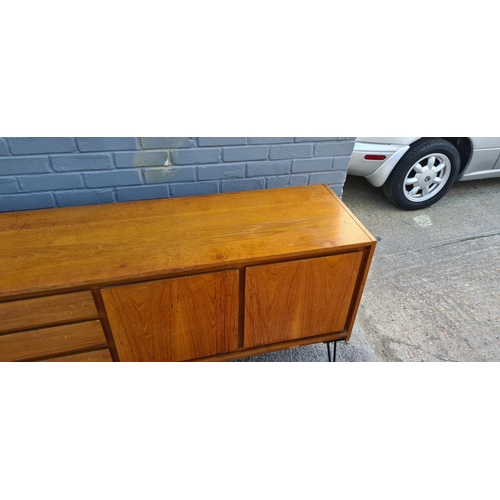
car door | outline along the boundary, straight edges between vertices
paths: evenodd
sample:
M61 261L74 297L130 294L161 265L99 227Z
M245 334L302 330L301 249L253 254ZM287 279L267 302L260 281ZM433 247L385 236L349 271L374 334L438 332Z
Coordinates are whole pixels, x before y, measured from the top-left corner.
M500 163L499 159L500 155L500 137L472 137L470 139L472 143L473 151L469 162L464 171L462 178L463 180L474 179L478 179L498 176L499 172L495 170L500 169Z

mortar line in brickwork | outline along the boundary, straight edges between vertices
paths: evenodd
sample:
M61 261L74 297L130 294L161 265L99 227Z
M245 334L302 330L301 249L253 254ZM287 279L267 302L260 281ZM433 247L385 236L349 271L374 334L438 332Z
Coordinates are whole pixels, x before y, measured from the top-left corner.
M8 140L7 139L9 138L5 138L5 143L7 150L8 154L11 156L13 156L12 149L11 151L10 145Z
M48 163L49 169L52 173L56 173L56 172L53 166L51 157L52 156L48 155Z

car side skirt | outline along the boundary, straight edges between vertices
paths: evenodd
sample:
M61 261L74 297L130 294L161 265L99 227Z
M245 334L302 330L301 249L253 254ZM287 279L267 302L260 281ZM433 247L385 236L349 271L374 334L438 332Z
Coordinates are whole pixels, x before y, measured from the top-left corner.
M500 177L500 169L488 169L490 170L486 170L478 171L463 175L458 181L476 180Z

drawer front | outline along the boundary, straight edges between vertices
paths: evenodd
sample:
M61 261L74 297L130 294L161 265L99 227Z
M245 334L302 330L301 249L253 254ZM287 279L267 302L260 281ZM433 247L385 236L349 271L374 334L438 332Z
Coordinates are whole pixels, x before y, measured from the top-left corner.
M344 330L352 300L359 270L362 260L362 252L353 253L266 265L250 267L246 269L244 335L244 347L253 347L318 335L337 332Z
M46 357L73 353L90 349L105 348L107 344L100 321L96 320L79 323L8 334L0 335L0 362L9 361L23 361L39 359Z
M112 358L108 349L103 349L101 350L88 352L66 356L62 356L41 360L39 361L46 362L112 362Z
M92 295L90 291L79 292L8 302L4 303L0 303L0 333L4 333L29 329L37 328L45 326L97 318L98 317L97 310Z

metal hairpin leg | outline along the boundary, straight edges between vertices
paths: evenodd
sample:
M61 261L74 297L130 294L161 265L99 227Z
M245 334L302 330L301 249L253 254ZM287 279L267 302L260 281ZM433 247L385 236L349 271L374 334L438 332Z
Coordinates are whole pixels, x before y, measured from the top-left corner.
M336 351L337 341L330 341L331 342L326 342L327 346L328 356L328 361L332 363L332 359L330 346L332 342L333 342L334 346L333 357L333 362L337 361L336 360Z

